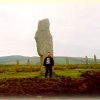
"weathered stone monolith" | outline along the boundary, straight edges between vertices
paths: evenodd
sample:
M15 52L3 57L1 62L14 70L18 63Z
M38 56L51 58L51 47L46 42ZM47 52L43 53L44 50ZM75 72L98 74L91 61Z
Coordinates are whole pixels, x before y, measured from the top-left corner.
M88 64L88 58L89 57L85 56L85 64Z
M38 28L36 33L35 36L36 43L37 47L37 51L40 57L40 61L41 65L43 65L43 61L45 57L46 57L48 52L50 52L53 57L53 43L52 36L49 29L50 27L49 19L42 19L44 20L40 20L38 24Z
M97 64L97 59L95 54L94 57L94 64Z

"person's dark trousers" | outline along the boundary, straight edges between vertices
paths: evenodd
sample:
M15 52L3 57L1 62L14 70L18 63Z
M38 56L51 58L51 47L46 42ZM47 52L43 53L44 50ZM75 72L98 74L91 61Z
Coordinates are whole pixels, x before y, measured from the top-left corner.
M49 73L49 77L52 78L52 66L46 66L45 77L46 79L48 75Z

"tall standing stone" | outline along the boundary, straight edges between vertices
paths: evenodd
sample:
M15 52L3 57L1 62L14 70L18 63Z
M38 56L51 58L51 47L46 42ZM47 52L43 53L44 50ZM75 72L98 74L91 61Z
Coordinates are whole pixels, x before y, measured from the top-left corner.
M95 56L94 54L94 64L97 64L96 54Z
M19 60L17 58L16 63L16 65L19 65Z
M68 66L69 62L69 57L66 57L66 63Z
M27 59L27 65L30 65L30 59Z
M89 57L85 56L85 64L88 64L88 58Z
M48 52L50 52L53 57L53 43L52 36L49 29L50 27L49 19L42 19L44 20L40 20L38 24L38 28L36 34L35 33L35 38L36 42L38 55L40 56L40 60L41 66L43 64L43 60L47 55Z

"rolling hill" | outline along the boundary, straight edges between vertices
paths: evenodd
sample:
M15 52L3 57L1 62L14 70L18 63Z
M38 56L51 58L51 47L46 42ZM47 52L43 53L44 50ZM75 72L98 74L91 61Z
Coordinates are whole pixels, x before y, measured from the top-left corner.
M0 64L16 64L16 60L19 60L19 63L22 64L27 64L27 60L29 59L31 64L37 65L38 63L39 65L39 59L41 58L34 56L35 57L30 57L17 55L14 55L10 56L6 56L0 57ZM54 58L55 64L84 64L84 58L80 57L69 57L57 56L55 57ZM88 62L92 64L93 62L93 58L88 58ZM100 60L100 59L98 59L97 61L99 64Z

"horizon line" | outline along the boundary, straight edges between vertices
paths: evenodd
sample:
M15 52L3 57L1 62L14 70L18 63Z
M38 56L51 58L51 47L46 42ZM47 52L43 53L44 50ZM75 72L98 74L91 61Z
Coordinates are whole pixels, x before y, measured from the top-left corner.
M33 56L22 55L3 55L5 56L0 56L0 58L3 57L4 57L17 56L27 57L41 57L36 55L36 56L35 55ZM84 57L82 56L66 56L56 55L52 57L72 57L81 58L85 58L85 55ZM90 57L86 56L89 58L93 58L95 57ZM100 59L100 58L96 58L99 59Z

